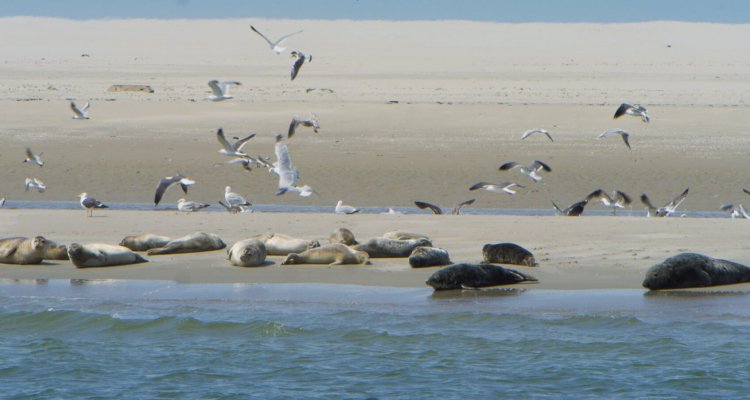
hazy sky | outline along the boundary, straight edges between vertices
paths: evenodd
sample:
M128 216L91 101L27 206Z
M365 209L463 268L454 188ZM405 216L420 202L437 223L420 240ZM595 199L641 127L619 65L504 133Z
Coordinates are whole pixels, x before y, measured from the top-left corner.
M262 0L10 0L0 0L0 16L30 15L82 19L109 18L233 18L348 19L428 20L441 19L461 19L506 22L627 22L661 20L693 21L731 23L750 23L750 0Z

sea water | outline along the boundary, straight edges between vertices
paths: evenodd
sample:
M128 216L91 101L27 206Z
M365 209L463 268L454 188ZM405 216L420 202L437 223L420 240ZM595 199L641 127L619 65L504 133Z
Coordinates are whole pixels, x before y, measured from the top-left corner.
M297 284L181 284L162 282L56 280L0 284L0 397L14 399L63 398L145 398L214 399L339 398L365 399L568 398L739 398L748 396L750 380L750 296L746 294L667 293L654 295L640 290L596 290L576 291L520 290L456 291L435 294L430 288L388 288L347 285Z

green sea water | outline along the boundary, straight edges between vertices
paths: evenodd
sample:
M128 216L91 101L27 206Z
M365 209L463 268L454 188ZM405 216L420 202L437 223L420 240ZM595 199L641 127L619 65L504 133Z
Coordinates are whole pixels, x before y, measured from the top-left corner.
M743 294L712 294L692 293L652 295L640 290L549 291L543 290L460 291L435 295L431 289L379 288L343 285L207 285L119 281L58 281L0 284L0 399L76 398L278 399L305 398L399 399L534 398L667 398L745 398L750 384L750 296Z

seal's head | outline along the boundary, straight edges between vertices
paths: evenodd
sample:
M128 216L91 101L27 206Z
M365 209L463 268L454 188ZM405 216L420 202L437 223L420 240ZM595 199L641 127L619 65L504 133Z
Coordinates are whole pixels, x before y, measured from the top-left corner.
M369 260L370 257L368 253L363 251L357 251L356 253L356 257L359 263L359 264L370 265L372 264Z
M662 262L651 267L647 272L642 285L651 290L669 289L695 287L703 287L711 285L711 276L702 268L712 260L703 255L692 253L683 253L669 258Z
M42 236L36 236L32 241L32 246L34 250L39 250L44 249L47 243L47 240Z
M319 241L315 240L312 241L311 240L307 247L308 250L313 248L317 248L321 246L320 245Z
M83 250L83 247L78 243L73 243L68 246L67 253L68 251L68 256L72 259L77 256L81 254Z

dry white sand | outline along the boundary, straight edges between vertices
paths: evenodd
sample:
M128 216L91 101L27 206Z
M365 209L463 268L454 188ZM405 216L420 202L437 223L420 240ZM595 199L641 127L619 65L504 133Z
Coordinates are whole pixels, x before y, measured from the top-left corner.
M334 205L340 199L355 206L412 206L414 199L449 206L476 197L475 208L549 208L551 199L564 206L581 198L597 188L622 190L635 198L645 191L656 203L664 203L688 186L687 210L716 210L723 203L742 203L749 169L750 25L656 22L639 24L500 24L437 20L436 22L310 21L311 20L69 21L43 18L2 18L0 33L0 119L3 121L0 196L10 200L75 200L83 190L105 202L151 202L159 178L181 172L199 182L191 189L189 199L214 203L228 184L255 203ZM575 221L550 218L398 216L415 221L402 228L427 231L441 246L442 236L461 253L459 259L474 259L484 241L510 240L531 248L561 273L548 278L541 268L544 285L581 280L568 272L585 267L586 277L606 276L621 269L641 269L683 248L741 262L743 221L583 218ZM154 219L168 224L165 233L182 234L201 228L201 224L250 224L252 233L267 229L277 222L279 232L325 236L340 219L331 215L171 216L163 213L108 214L108 218L84 220L83 213L1 210L2 236L43 234L61 242L96 240L87 225L103 224L97 233L117 242L123 235L145 230ZM320 134L302 129L288 145L303 182L315 187L322 196L305 199L290 194L274 197L277 181L274 174L225 165L213 132L220 126L231 134L259 133L248 146L249 153L273 156L273 132L285 132L292 115L319 114L322 128ZM284 44L314 56L294 82L289 80L289 52L277 56L249 28L250 22L272 36L304 28L304 32ZM496 169L505 161L544 161L554 169L536 185L516 171L502 173ZM190 268L156 269L153 264L105 271L68 273L184 279L174 275ZM467 191L476 181L516 181L526 186L517 196ZM215 103L207 101L209 79L238 80L244 84L231 92L236 99ZM320 268L279 275L274 267L250 272L260 280L322 280ZM632 116L613 121L612 116L620 102L644 103L654 118L649 125ZM198 256L204 267L220 264L232 278L207 273L191 280L246 280L245 271L229 268L215 255ZM401 271L388 284L423 282L424 272L379 265L367 274L388 275L374 269ZM91 101L91 120L72 120L68 99ZM155 94L106 92L111 84L152 84ZM376 235L382 217L356 216L362 236ZM606 129L623 128L631 132L632 151L617 137L595 140ZM44 154L45 168L21 164L26 146ZM25 177L37 177L49 185L46 193L23 192ZM298 220L320 218L321 227L301 233L287 228ZM554 144L539 135L520 142L520 133L532 128L546 128L554 134ZM640 273L593 286L638 286ZM624 227L632 227L625 243L610 238ZM172 204L183 195L173 188L162 201ZM496 225L488 236L472 236L479 227ZM596 239L597 246L578 239L582 235ZM232 241L246 236L237 230L229 235ZM535 230L516 237L519 226ZM30 226L20 218L41 218ZM530 240L542 230L546 240ZM331 272L326 280L346 280ZM37 271L65 271L44 266Z

